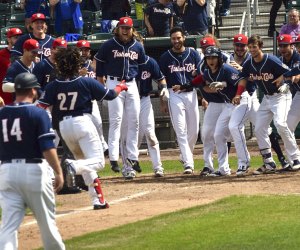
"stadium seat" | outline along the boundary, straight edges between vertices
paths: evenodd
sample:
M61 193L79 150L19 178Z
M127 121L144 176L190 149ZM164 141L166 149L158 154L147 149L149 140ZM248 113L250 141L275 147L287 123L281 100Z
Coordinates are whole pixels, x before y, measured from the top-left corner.
M20 3L14 3L16 4L11 4L10 8L10 12L11 14L15 14L24 13L24 11L25 10L21 9L21 7Z
M94 20L96 22L100 22L102 16L102 12L100 11L95 11L97 12L93 12Z
M87 40L106 40L112 38L114 35L111 33L94 33L96 34L92 34L87 37Z
M19 25L24 25L25 21L25 13L15 13L17 14L12 14L9 19L7 24L8 26Z
M91 32L92 34L97 33L99 33L101 30L101 25L99 20L98 22L94 22L92 23Z

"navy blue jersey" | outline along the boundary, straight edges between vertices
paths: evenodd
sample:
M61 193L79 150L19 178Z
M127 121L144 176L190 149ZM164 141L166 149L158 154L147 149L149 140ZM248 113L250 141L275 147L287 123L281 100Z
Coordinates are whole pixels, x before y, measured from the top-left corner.
M31 67L29 68L25 65L23 64L21 60L16 60L16 61L12 63L8 69L8 70L5 77L4 82L14 82L15 77L19 74L22 73L29 72L27 73L32 73L33 69L35 65L35 63L32 63Z
M280 55L279 59L290 68L292 68L297 67L300 63L300 54L298 53L294 50L292 56L290 60L288 61L281 56Z
M141 66L139 74L137 78L139 83L139 90L140 96L147 96L153 89L152 83L152 79L156 81L160 81L160 80L164 79L164 76L160 70L158 63L152 58L147 56L147 63Z
M171 49L165 52L160 58L159 64L162 72L166 78L168 88L170 88L174 85L184 85L189 83L193 80L192 72L196 70L199 75L200 71L200 58L199 54L195 49L191 48L185 48L184 52L179 54L175 53Z
M139 65L146 63L146 57L145 53L144 48L140 42L134 40L126 44L124 44L115 37L103 43L99 50L95 56L97 62L96 71L96 76L101 77L108 75L118 77L125 80L136 78L138 74Z
M223 64L219 70L216 73L212 73L210 69L205 69L204 72L203 77L206 82L208 85L213 82L220 82L224 81L227 83L227 87L223 88L222 90L218 90L218 94L222 97L225 102L231 102L233 98L236 94L237 88L237 84L241 78L239 76L239 71L233 67L228 64Z
M19 103L12 105L7 105L0 110L0 129L2 132L0 138L0 159L1 161L5 160L27 158L42 158L42 152L55 147L54 143L55 135L51 126L49 117L46 111L32 104L26 103Z
M44 91L46 84L52 81L56 78L55 68L48 58L47 58L45 59L44 59L40 62L36 64L32 72L37 78L38 82L41 86L41 89Z
M154 31L154 35L157 36L169 36L170 32L170 20L175 14L172 3L169 3L165 5L160 3L156 3L148 6L144 11L146 15L149 15L149 21Z
M300 54L295 50L294 49L291 59L289 61L285 60L281 55L279 58L282 62L286 64L288 67L292 69L299 66L300 64ZM300 91L300 82L296 83L292 83L290 87L291 87L296 91Z
M25 34L19 37L17 41L11 50L11 58L23 56L23 45L25 41L29 39L33 39L37 40L40 46L40 48L42 51L39 55L40 61L47 57L49 57L51 54L51 50L52 44L54 40L52 37L46 34L45 38L43 39L39 39L35 37L34 37L32 33L28 33L30 34Z
M248 60L247 60L243 66L242 72L240 72L240 76L244 78L250 77L254 81L252 84L256 83L261 90L264 94L271 95L278 92L278 87L276 87L276 84L272 83L273 81L283 74L289 71L290 69L276 57L268 54L264 54L262 62L256 63L252 57ZM247 84L250 84L249 80Z
M62 120L64 116L76 116L81 115L85 113L92 113L92 100L100 101L104 99L108 100L112 100L117 96L115 91L107 89L95 79L84 77L78 77L71 80L64 81L57 79L53 81L46 85L45 89L45 93L39 101L40 104L44 106L52 106L52 111L53 117L55 113L55 115L57 120Z

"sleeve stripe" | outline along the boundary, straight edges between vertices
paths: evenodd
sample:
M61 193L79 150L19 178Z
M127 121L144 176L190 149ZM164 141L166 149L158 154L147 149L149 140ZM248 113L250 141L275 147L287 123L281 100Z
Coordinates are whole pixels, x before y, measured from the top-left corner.
M48 133L41 135L37 138L39 139L45 137L51 136L55 137L55 133Z

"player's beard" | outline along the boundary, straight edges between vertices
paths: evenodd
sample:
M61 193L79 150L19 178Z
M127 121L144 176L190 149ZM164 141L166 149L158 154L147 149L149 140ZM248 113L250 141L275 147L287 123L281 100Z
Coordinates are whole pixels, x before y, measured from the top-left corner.
M178 43L174 43L173 46L173 50L176 52L181 52L183 47L183 43L181 42L176 42Z

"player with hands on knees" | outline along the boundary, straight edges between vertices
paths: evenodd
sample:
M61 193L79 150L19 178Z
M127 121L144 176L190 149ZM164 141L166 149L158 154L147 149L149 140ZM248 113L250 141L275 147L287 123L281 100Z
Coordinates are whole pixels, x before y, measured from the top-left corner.
M276 165L272 155L271 144L268 134L269 125L273 119L276 128L284 143L285 150L292 169L297 171L300 167L300 153L294 136L289 129L287 125L287 116L290 109L292 99L291 92L286 92L285 83L280 90L280 83L277 82L278 78L283 80L282 76L291 70L275 56L263 53L262 49L263 43L262 39L257 35L253 35L248 40L248 45L251 58L246 61L240 74L241 77L246 78L239 82L237 92L235 97L232 102L239 105L241 96L247 84L251 84L245 80L249 77L252 78L264 94L262 101L256 115L255 133L257 138L258 145L264 162L263 166L253 172L257 175L267 173L274 173L276 170Z
M31 73L25 72L16 76L14 81L15 85L15 94L16 98L13 104L7 105L0 110L0 129L1 133L0 140L0 158L1 162L0 173L0 205L2 209L2 219L0 231L0 243L1 249L18 249L18 243L17 238L18 230L24 217L27 207L31 209L36 219L40 229L43 245L45 249L51 249L64 250L65 246L60 235L55 222L55 197L54 192L58 192L62 188L64 181L54 142L55 135L47 112L33 105L37 97L38 90L40 86L35 76ZM55 173L54 181L54 188L50 172Z
M45 86L45 95L39 101L39 105L43 108L51 106L57 115L59 122L59 129L62 137L74 156L76 160L66 159L65 162L77 175L82 175L92 201L93 206L95 210L108 208L109 206L104 197L99 178L97 172L105 167L105 162L103 150L97 130L92 120L92 100L113 100L123 91L127 91L128 87L122 82L116 85L114 89L107 89L96 80L91 78L80 76L79 71L81 67L81 55L78 48L67 48L56 53L55 60L57 62L58 78Z

